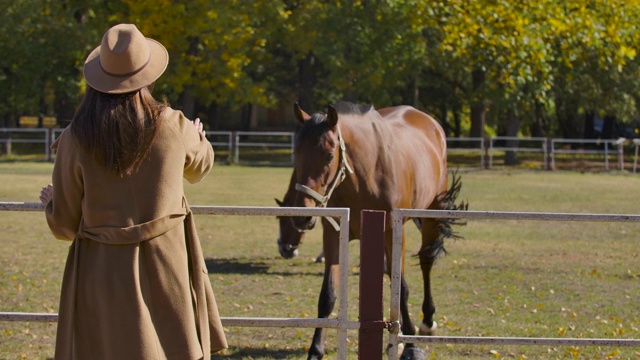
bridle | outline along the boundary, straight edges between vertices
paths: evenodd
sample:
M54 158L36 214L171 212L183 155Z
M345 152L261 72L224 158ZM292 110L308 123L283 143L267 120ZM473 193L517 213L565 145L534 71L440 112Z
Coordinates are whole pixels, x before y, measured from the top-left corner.
M322 195L305 185L298 183L295 184L295 189L310 197L316 201L316 207L325 208L333 192L337 187L347 176L347 172L352 173L354 172L352 168L349 164L346 156L345 143L339 127L336 125L339 142L340 157L339 158L339 170L329 186L325 195ZM336 231L340 231L340 227L336 220L332 217L326 217L326 220L333 226ZM307 230L298 229L298 230L303 232Z

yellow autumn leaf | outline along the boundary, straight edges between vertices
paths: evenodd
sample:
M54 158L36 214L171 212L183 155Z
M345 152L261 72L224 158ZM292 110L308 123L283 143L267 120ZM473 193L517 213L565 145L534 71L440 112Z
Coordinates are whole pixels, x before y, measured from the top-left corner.
M569 353L573 356L577 356L580 355L581 351L579 348L574 347L570 347L569 349Z
M623 44L620 48L619 53L621 56L626 57L629 59L633 60L637 54L636 49L628 47L624 45Z
M559 336L563 336L566 332L566 327L564 326L562 326L558 328L558 332Z
M611 359L620 355L620 353L616 350L613 351L605 356L606 359Z

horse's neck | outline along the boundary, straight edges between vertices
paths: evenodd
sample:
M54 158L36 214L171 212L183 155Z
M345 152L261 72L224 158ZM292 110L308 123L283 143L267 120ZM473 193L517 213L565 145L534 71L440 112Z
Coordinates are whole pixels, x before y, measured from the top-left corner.
M368 116L350 117L345 119L341 126L341 130L347 147L347 154L356 157L355 161L368 167L373 166L378 162L378 158L382 155L382 148L388 146L389 132L390 130L377 112L373 112Z
M351 166L355 173L350 175L351 181L355 182L357 187L365 186L369 188L378 187L373 183L376 169L380 162L381 156L385 156L381 150L382 143L386 137L384 133L388 130L385 125L376 119L353 117L348 117L341 126L341 130L346 146L346 156ZM363 180L366 184L362 184Z

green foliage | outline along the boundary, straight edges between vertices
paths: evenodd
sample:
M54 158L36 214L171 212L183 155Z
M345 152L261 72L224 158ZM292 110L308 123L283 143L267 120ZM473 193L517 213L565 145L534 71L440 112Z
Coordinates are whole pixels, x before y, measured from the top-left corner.
M134 22L146 35L162 42L170 52L170 67L156 89L172 101L191 96L200 108L221 105L237 108L250 103L272 108L297 101L314 110L341 99L372 103L379 107L403 103L415 105L439 114L443 122L451 111L467 120L472 104L484 103L488 108L487 123L498 133L507 126L507 113L522 123L521 133L529 133L535 127L549 135L578 135L583 122L578 115L587 112L616 116L625 122L637 118L640 89L636 80L640 71L638 55L640 10L639 0L601 0L561 3L551 0L529 2L518 0L452 0L437 2L422 0L352 1L233 0L153 1L123 0L101 1L6 0L0 8L5 15L0 27L0 97L0 115L6 119L25 113L54 115L76 103L83 89L81 66L88 51L97 44L106 27L121 22ZM482 74L482 80L473 83L472 74Z
M440 3L433 11L444 38L438 44L438 50L446 54L443 62L435 64L449 68L454 67L456 73L470 73L475 69L482 69L487 77L479 95L467 88L466 97L481 96L497 107L510 107L531 114L537 104L547 104L547 110L552 111L551 101L576 103L570 111L575 112L581 109L594 109L628 118L637 114L635 107L627 105L634 96L623 73L637 72L636 57L638 42L637 26L640 7L638 1L596 1L564 4L553 1L526 2L509 0L493 1L473 1L455 0Z
M170 54L170 66L158 89L176 97L188 89L205 105L215 102L226 102L239 104L252 103L268 106L273 104L275 100L266 90L268 77L262 74L271 60L265 50L273 26L281 23L285 15L279 2L261 1L252 2L242 1L177 1L161 0L152 2L132 0L121 0L126 9L118 20L135 23L146 36L156 39L166 46Z
M78 102L82 89L81 76L81 68L88 51L97 43L102 31L102 26L97 26L100 22L93 20L103 7L103 2L89 1L17 0L1 2L0 9L3 15L3 20L0 24L0 96L3 100L0 104L0 118L4 117L7 125L14 126L17 115L55 115L56 101L72 99L71 106Z

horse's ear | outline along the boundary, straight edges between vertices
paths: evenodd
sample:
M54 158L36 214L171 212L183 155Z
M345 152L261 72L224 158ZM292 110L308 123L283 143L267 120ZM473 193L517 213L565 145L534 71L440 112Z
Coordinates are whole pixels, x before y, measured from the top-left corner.
M277 206L283 207L284 205L285 204L276 198L274 198L275 202L279 205Z
M338 115L336 110L333 106L329 105L328 108L327 117L327 121L330 126L332 129L336 127L338 120Z
M310 116L300 108L299 104L296 102L293 109L296 120L300 123L304 125L305 120L309 118Z

